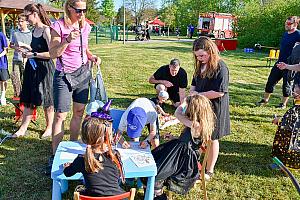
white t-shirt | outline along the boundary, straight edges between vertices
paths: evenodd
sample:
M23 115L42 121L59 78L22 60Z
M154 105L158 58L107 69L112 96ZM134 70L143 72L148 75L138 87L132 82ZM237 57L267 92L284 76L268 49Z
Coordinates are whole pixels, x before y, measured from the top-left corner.
M158 115L156 111L154 102L146 98L138 98L130 104L130 105L123 114L120 121L118 129L122 132L123 132L127 130L127 117L129 112L132 108L139 107L143 109L146 113L147 117L147 121L146 124L150 124L150 126L152 126L155 131L156 127L156 122Z

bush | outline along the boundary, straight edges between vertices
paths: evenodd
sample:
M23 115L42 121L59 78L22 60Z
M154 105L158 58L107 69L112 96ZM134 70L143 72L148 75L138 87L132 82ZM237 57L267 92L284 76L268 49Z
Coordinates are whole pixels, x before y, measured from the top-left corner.
M240 48L247 47L254 47L255 44L258 43L265 46L275 47L279 47L281 38L285 30L284 28L284 24L288 16L299 15L300 5L298 0L274 0L262 6L257 2L251 2L247 3L243 9L239 13L238 18L237 29L239 44Z

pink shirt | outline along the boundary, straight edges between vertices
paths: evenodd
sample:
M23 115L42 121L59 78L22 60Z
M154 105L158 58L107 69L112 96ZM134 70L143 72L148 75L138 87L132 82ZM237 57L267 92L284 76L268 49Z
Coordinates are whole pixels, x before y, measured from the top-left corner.
M61 57L62 57L63 66L64 68L64 72L70 73L75 71L81 67L82 63L81 50L80 37L79 37L75 40L71 41L71 42L63 53ZM57 32L59 36L61 36L63 42L66 39L70 33L70 32L75 29L71 27L70 28L64 25L64 21L63 19L59 19L51 25L51 28ZM87 64L87 57L86 50L88 47L88 36L91 30L91 26L87 23L85 23L85 24L81 31L82 31L83 49L83 62ZM62 66L58 58L56 61L56 68L58 71L62 71Z

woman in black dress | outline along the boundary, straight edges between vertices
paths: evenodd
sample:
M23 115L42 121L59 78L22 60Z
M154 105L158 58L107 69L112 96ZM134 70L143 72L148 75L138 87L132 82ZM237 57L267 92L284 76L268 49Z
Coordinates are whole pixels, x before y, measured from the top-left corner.
M202 95L197 94L192 96L188 96L183 104L179 106L175 112L175 116L185 125L185 127L180 137L163 144L154 149L152 152L154 158L157 166L157 175L155 181L155 199L166 199L166 195L162 191L162 186L167 186L168 190L181 194L185 194L192 188L199 176L198 166L197 162L199 158L199 148L210 140L214 127L215 116L210 103L209 99Z
M229 83L229 72L227 66L221 58L220 58L218 49L215 43L209 38L204 36L195 40L193 44L193 50L195 62L195 69L192 82L191 88L190 90L191 94L198 93L207 97L212 103L213 107L216 117L216 127L212 135L212 145L209 151L205 177L207 181L213 176L214 168L215 164L216 164L219 152L219 139L224 136L230 133L229 101L228 85Z
M31 51L25 52L23 53L23 57L28 59L25 66L24 77L21 94L20 95L20 102L24 103L25 106L22 123L18 131L12 137L20 137L25 135L29 124L32 118L33 109L38 106L43 106L46 120L46 129L42 137L49 137L51 136L54 113L53 106L53 86L54 64L50 58L48 45L50 40L50 28L51 22L41 4L27 4L24 9L24 13L30 24L34 26L32 34Z

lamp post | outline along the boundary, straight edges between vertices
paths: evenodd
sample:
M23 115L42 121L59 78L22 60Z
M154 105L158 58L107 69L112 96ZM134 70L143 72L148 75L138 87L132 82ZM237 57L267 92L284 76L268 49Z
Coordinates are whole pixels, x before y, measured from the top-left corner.
M123 44L125 44L125 21L126 23L125 14L125 0L123 0Z

